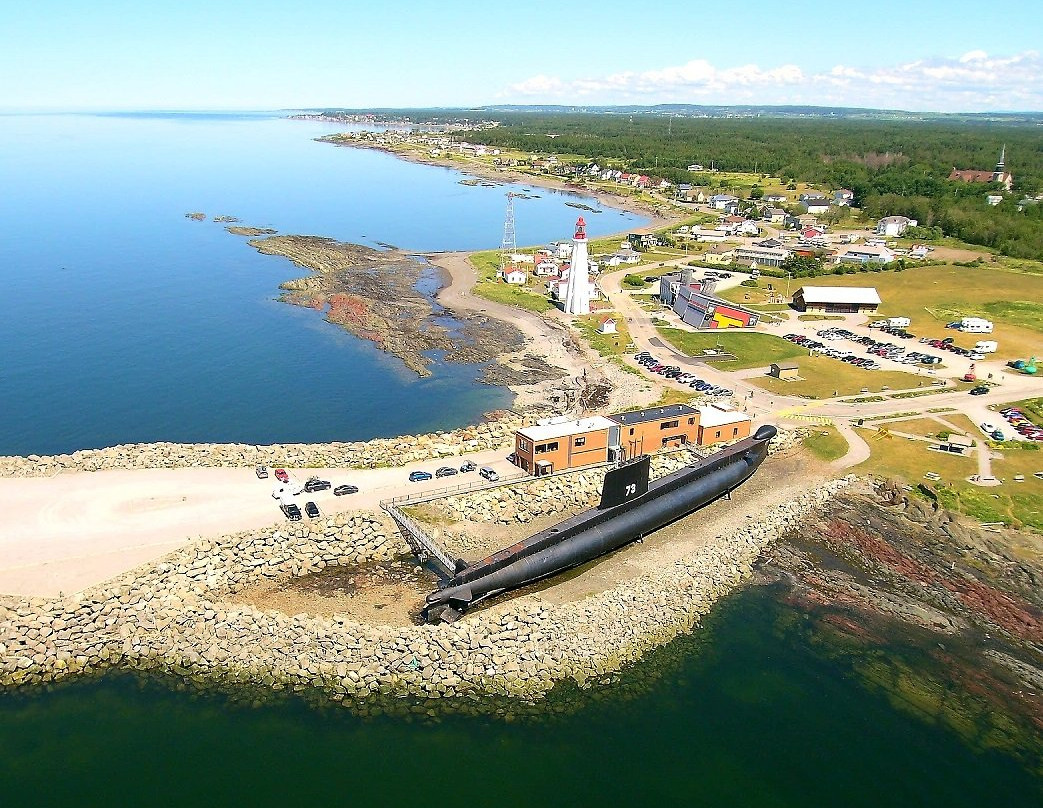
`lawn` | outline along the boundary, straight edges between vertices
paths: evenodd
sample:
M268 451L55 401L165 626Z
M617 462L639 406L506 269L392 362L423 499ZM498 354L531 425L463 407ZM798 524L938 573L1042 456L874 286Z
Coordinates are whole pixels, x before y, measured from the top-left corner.
M1037 452L1006 451L1003 459L992 461L993 474L1005 482L1001 486L984 488L965 481L967 477L977 472L977 459L975 453L964 457L931 451L927 443L894 437L880 437L874 429L865 428L860 431L869 444L872 452L869 459L855 468L856 473L867 473L904 480L911 485L926 481L938 491L941 502L948 507L966 513L983 522L1001 521L1010 524L1043 530L1043 481L1033 477L1034 472L1043 470L1043 455ZM923 476L928 470L940 474L941 480L928 482ZM1024 475L1025 482L1014 482L1013 477L1019 474Z
M528 285L523 287L508 284L497 278L497 274L499 267L500 255L498 250L472 253L469 259L476 270L477 280L473 290L474 294L491 301L514 306L536 312L542 312L550 309L554 306L547 297L542 288ZM537 280L530 276L528 284L532 284Z
M657 327L660 336L681 351L691 356L701 356L705 350L715 349L736 355L737 360L722 362L715 366L725 370L732 370L766 366L772 363L796 358L808 352L803 348L773 335L726 330L710 333L704 332L696 333L669 327Z
M573 322L594 350L605 357L622 355L631 341L624 316L614 316L617 324L618 334L601 334L596 331L605 316L612 316L612 312L607 312L576 317Z
M935 436L941 432L949 432L953 431L932 418L914 418L906 420L889 422L878 425L880 429L896 432L906 433L923 437Z
M830 427L826 428L814 427L812 432L803 441L804 445L818 458L825 461L831 461L844 456L848 450L848 444L845 438L837 432L835 428Z
M994 339L1000 343L998 357L1004 359L1025 358L1039 352L1043 330L1043 281L1043 275L986 266L976 268L945 266L932 266L896 272L892 271L871 272L804 280L808 285L853 286L875 286L884 302L878 312L880 316L908 316L911 320L910 330L919 336L952 337L963 347L971 347L980 339ZM962 333L943 328L947 322L959 316L985 316L994 321L996 329L992 335ZM794 281L794 292L799 285Z
M912 374L899 371L870 371L825 356L797 356L796 361L802 381L785 381L772 377L755 378L750 381L766 390L779 394L802 396L818 399L859 394L864 387L874 393L882 391L884 387L894 390L910 388L925 380Z

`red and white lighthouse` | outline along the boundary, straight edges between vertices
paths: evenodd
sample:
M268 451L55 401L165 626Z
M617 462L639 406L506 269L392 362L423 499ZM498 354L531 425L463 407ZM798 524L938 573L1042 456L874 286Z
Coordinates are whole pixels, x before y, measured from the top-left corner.
M571 262L564 303L564 311L569 314L584 315L590 313L590 292L588 248L584 220L581 216L576 224Z

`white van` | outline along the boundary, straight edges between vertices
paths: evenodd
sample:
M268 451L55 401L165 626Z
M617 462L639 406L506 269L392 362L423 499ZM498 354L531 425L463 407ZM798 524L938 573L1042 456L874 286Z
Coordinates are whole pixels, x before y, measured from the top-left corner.
M982 353L993 353L997 351L998 347L998 343L995 341L978 341L974 347L974 351Z
M886 320L889 327L896 328L907 328L911 322L909 318L905 317L891 317Z

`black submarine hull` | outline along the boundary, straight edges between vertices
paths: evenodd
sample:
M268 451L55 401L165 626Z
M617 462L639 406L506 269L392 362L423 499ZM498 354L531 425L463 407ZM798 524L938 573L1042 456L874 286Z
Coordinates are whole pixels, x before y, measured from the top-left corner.
M523 586L587 562L649 534L689 514L735 489L754 473L766 456L769 442L778 433L774 426L761 426L755 434L692 466L687 467L648 484L648 457L643 458L644 484L628 482L623 468L608 474L624 473L622 501L609 507L603 507L582 513L471 565L462 565L446 586L427 597L422 616L430 622L456 620L473 604L498 593ZM611 484L607 476L606 493ZM637 495L627 500L626 493Z

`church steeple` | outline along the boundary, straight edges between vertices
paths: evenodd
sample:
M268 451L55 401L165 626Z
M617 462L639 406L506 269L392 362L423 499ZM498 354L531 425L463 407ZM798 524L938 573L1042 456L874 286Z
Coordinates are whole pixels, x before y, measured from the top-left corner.
M1010 176L1005 169L1005 143L1001 150L1001 154L992 177L993 182L1002 184L1009 192L1011 183Z

